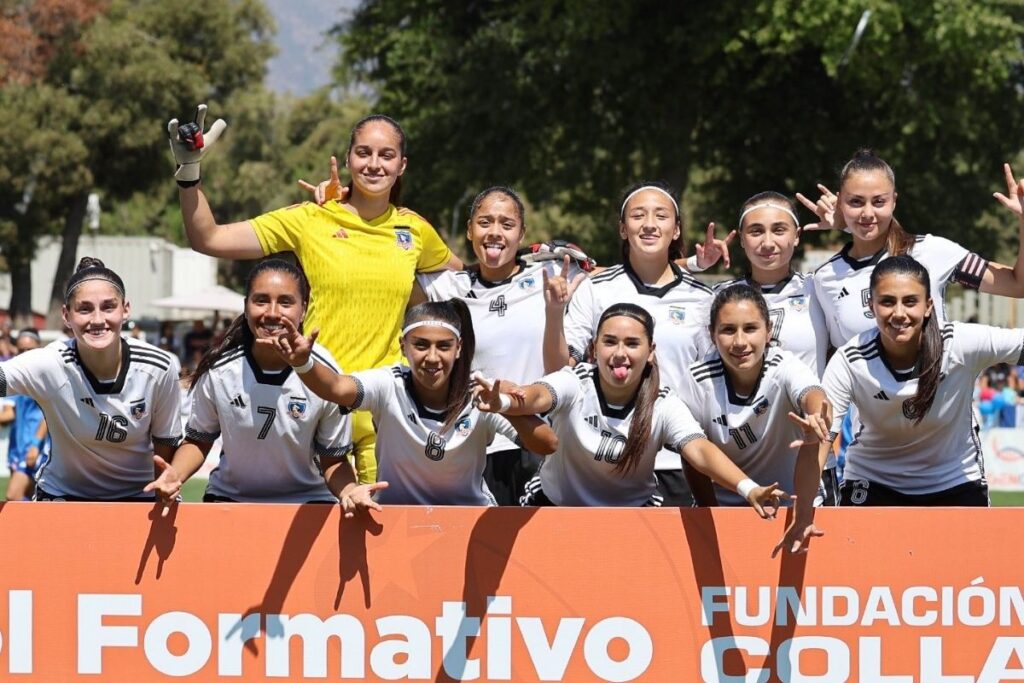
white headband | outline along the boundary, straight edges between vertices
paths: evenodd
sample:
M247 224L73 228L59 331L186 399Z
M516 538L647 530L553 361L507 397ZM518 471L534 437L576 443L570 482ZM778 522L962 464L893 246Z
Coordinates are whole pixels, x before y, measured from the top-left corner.
M461 339L461 334L459 330L451 324L437 320L422 320L410 324L403 329L401 335L403 337L407 335L411 331L418 328L427 326L434 327L440 327L448 330L454 334L457 339Z
M670 200L675 209L678 218L679 215L679 207L676 201L669 192L655 185L645 185L638 188L625 197L620 210L620 217L623 217L629 200L639 193L648 190L653 190L661 193Z
M782 211L791 216L795 225L799 230L800 226L800 223L798 219L791 209L782 205L768 201L755 204L742 212L739 218L738 226L742 226L743 220L747 214L757 209L764 208L773 208Z

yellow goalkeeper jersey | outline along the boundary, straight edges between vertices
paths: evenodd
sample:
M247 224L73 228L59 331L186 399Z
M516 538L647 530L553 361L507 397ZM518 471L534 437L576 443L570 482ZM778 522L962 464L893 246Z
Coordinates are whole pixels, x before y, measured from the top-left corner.
M416 273L441 269L453 255L431 225L416 215L399 212L390 204L386 213L371 221L366 221L336 201L321 206L309 202L269 212L250 221L266 255L287 250L295 253L310 282L311 300L305 323L305 330L320 329L319 342L328 349L346 373L390 365L402 361L399 343L401 324Z

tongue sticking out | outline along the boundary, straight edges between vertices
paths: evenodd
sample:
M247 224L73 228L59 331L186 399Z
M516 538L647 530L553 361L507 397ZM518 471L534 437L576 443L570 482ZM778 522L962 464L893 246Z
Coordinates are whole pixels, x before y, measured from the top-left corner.
M613 367L613 374L616 379L623 380L627 378L628 372L628 367L624 366Z

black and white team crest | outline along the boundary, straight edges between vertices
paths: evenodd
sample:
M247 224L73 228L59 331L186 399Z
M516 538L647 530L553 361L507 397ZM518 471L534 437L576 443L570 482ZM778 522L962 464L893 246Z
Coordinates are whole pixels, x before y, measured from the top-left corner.
M491 301L488 308L489 312L496 312L499 317L504 317L508 307L504 295L500 295Z
M307 406L306 397L290 397L287 406L289 414L292 418L297 419L301 418L306 412Z
M247 405L239 393L230 401L231 405L241 408L246 408Z
M144 398L130 402L130 410L132 418L137 421L145 417L147 410L146 401Z

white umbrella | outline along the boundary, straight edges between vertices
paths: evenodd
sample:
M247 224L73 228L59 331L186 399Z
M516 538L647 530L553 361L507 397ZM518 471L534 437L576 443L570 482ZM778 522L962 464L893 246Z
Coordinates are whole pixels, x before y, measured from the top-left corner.
M244 309L244 296L225 287L218 285L198 292L161 298L150 302L152 306L163 308L184 309L195 311L207 311L241 313Z

